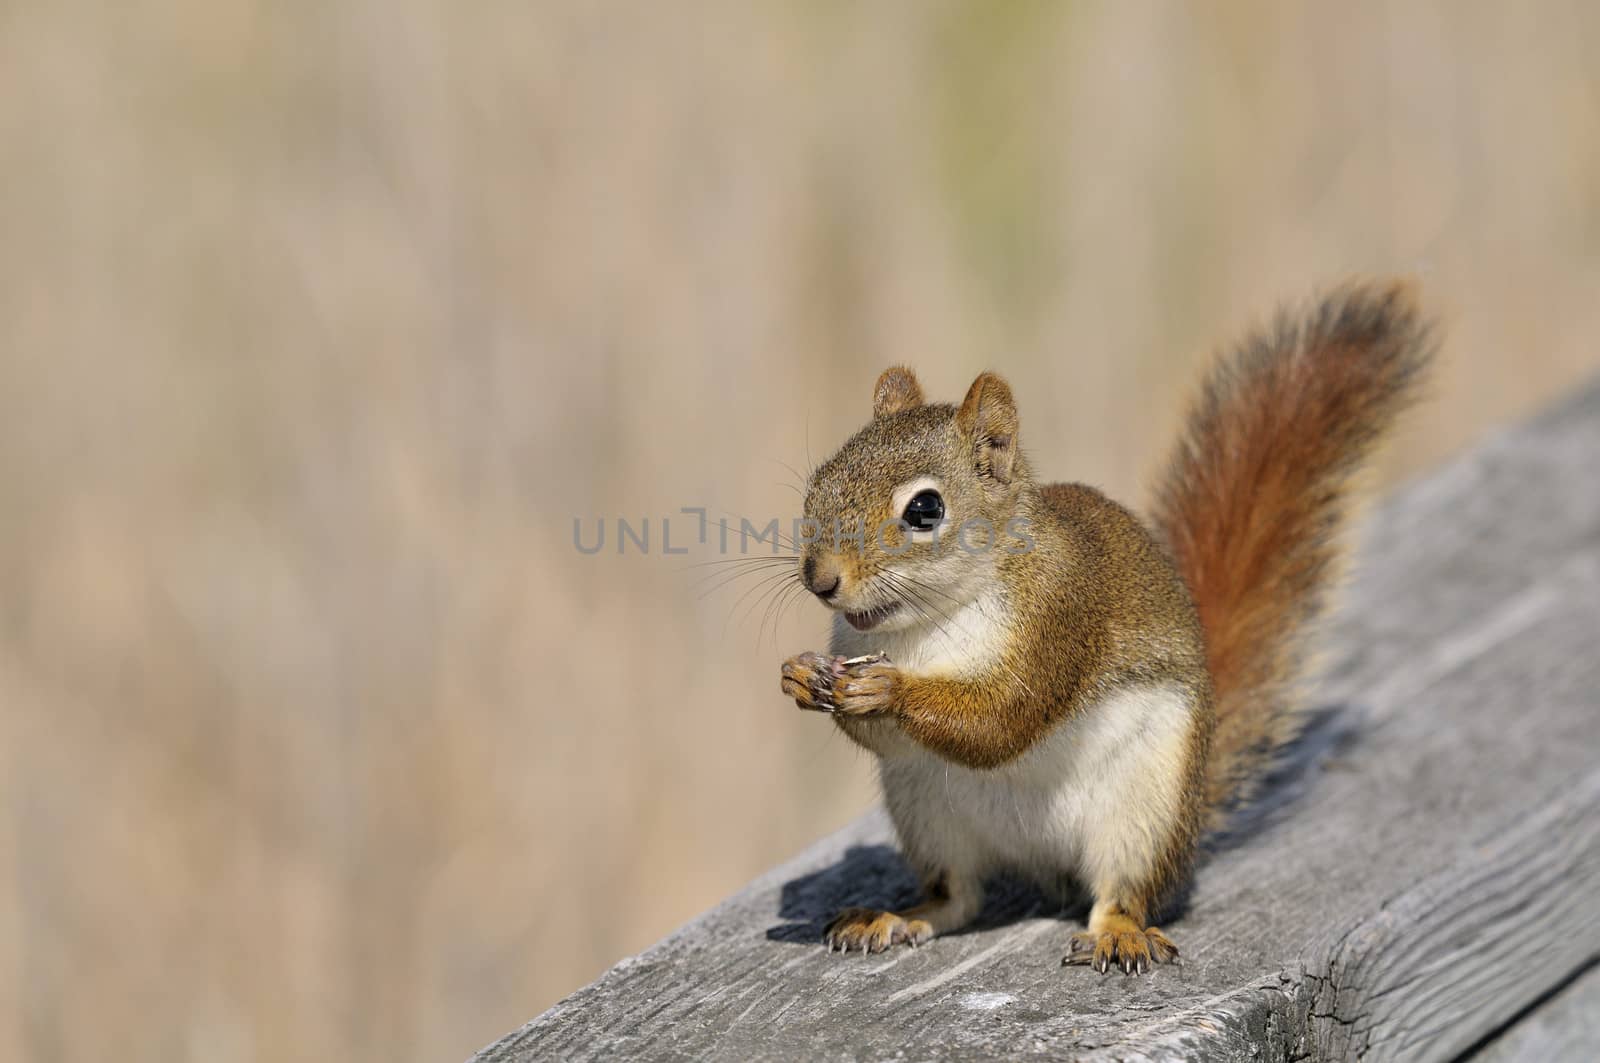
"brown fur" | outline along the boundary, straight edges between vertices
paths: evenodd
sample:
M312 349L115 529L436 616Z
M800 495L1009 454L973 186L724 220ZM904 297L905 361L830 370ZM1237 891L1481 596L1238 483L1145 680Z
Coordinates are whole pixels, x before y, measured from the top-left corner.
M803 707L830 711L845 734L873 750L873 719L891 714L901 731L948 760L977 768L994 768L1018 758L1068 716L1085 711L1126 686L1154 682L1173 682L1190 692L1194 713L1179 816L1154 853L1152 873L1113 899L1119 911L1154 912L1187 877L1202 822L1203 765L1211 724L1209 687L1200 626L1187 592L1159 543L1132 513L1093 488L1076 484L1037 485L1016 445L1017 417L1009 388L991 373L975 381L962 407L924 406L880 414L813 475L807 514L815 519L858 518L872 525L889 515L880 505L890 486L931 469L941 472L952 501L1001 525L1010 516L1026 516L1038 546L1028 553L997 555L998 577L1007 588L1018 631L999 665L978 676L955 678L901 672L891 661L847 665L816 653L795 655L783 667L782 690ZM844 572L847 588L870 583L884 559L870 544L864 549L819 544L806 555ZM840 941L881 943L884 925L853 911Z
M874 390L874 417L881 417L911 409L923 404L925 399L921 388L910 368L895 365L881 374Z
M1025 553L990 552L982 563L954 555L951 543L908 540L898 527L885 538L808 545L802 570L840 578L825 596L833 608L857 617L887 606L929 615L938 612L938 586L905 582L909 571L950 581L953 569L1004 589L1005 643L965 671L904 671L891 659L842 655L838 635L832 652L799 654L784 664L782 689L803 707L827 711L851 739L882 755L905 736L948 761L985 771L1019 759L1066 720L1083 713L1107 712L1118 693L1155 688L1180 690L1187 713L1181 748L1129 745L1124 763L1175 770L1176 809L1134 801L1126 810L1151 817L1131 827L1151 848L1102 874L1089 924L1066 962L1139 970L1177 955L1172 942L1148 923L1188 878L1201 832L1250 791L1272 752L1296 733L1292 689L1302 672L1308 626L1324 611L1350 476L1412 394L1428 358L1427 332L1402 288L1351 286L1323 301L1303 322L1283 317L1271 332L1253 337L1209 376L1161 490L1155 533L1118 504L1082 484L1037 484L1018 445L1018 414L1010 388L991 372L975 380L961 406L925 405L913 374L900 366L883 373L874 392L874 419L811 476L806 516L875 526L889 518L896 486L935 476L950 512L981 517L996 526L1025 517L1036 545ZM900 941L916 941L969 919L982 883L953 879L909 847L908 854L930 884L926 903L900 914L851 909L829 927L829 945L875 951Z
M1325 298L1304 321L1281 315L1270 330L1250 336L1231 358L1214 367L1188 420L1159 493L1156 521L1193 596L1205 632L1217 720L1206 779L1205 803L1215 826L1228 807L1248 798L1276 751L1296 735L1301 724L1295 694L1306 665L1308 633L1326 608L1340 557L1338 537L1348 509L1351 477L1415 394L1431 355L1430 333L1405 285L1350 285Z

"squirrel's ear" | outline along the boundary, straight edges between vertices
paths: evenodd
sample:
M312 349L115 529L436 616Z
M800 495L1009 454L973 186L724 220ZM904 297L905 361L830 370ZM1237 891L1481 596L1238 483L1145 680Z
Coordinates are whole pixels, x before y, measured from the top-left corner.
M1015 469L1017 449L1018 414L1010 388L999 375L986 371L973 382L956 416L957 423L974 441L976 466L980 474L987 474L1000 483L1010 483Z
M894 366L884 371L879 377L874 389L873 404L873 417L881 417L911 409L922 405L924 401L923 393L912 371L904 366Z

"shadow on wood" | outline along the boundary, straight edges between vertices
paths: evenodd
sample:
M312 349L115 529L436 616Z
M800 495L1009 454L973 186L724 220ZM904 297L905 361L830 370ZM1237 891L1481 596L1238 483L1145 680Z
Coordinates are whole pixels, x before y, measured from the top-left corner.
M822 932L831 917L843 908L857 906L897 911L918 902L921 890L913 873L893 845L851 846L838 861L827 868L797 876L781 886L778 914L787 921L766 930L768 940L791 943L821 949ZM1088 908L1085 901L1075 897L1049 897L1034 885L1006 876L998 876L988 883L983 911L973 924L947 937L991 929L1043 914L1053 914L1059 918L1080 918Z

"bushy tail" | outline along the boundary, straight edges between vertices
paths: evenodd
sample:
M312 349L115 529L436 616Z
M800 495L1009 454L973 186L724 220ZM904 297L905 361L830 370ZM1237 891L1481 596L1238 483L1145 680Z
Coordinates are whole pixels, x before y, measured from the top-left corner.
M1193 409L1158 494L1156 518L1196 602L1206 637L1217 718L1207 769L1206 805L1216 826L1227 809L1246 799L1280 748L1296 736L1301 725L1295 690L1306 666L1308 633L1325 608L1342 557L1337 537L1346 516L1353 475L1415 393L1433 352L1429 329L1405 284L1350 285L1322 300L1303 318L1281 313L1271 330L1251 336L1212 370Z

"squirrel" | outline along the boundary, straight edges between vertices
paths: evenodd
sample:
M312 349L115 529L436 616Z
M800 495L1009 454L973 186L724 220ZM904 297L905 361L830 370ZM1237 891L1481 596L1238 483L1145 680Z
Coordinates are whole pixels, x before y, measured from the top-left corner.
M1300 699L1310 639L1341 567L1340 537L1358 468L1417 393L1436 346L1408 283L1350 283L1248 337L1209 371L1159 484L1150 524L1088 485L1039 483L1019 443L1019 413L1011 387L992 371L978 375L959 406L927 403L911 369L890 367L874 385L872 420L808 477L796 575L834 614L829 653L801 653L782 664L780 689L802 708L826 712L850 739L877 756L883 801L924 898L904 912L846 908L823 931L828 950L877 952L962 928L981 911L985 877L1006 870L1049 887L1067 881L1093 897L1085 931L1072 935L1064 963L1132 974L1175 959L1179 950L1157 924L1185 887L1203 837L1249 798L1304 722Z

